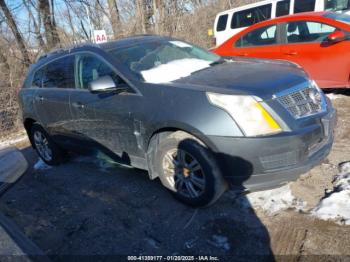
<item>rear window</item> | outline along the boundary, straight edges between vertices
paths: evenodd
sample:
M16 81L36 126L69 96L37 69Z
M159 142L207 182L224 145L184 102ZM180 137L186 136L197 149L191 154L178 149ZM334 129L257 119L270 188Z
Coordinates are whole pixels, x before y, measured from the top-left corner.
M316 0L295 0L294 7L294 13L298 13L314 11L315 9L315 4Z
M254 24L271 18L271 14L272 4L266 4L268 5L264 5L257 7L252 8L245 10L239 11L235 13L234 14L231 23L231 27L232 29L244 27L247 27Z
M75 61L74 55L70 55L72 56L67 56L56 60L52 62L45 66L45 71L43 75L42 86L46 88L75 88L74 71L74 59Z
M227 13L226 15L223 15L219 17L216 30L217 32L224 31L226 28L228 17Z
M290 6L290 0L286 0L278 2L277 1L276 13L276 17L278 17L282 16L287 15L289 14Z

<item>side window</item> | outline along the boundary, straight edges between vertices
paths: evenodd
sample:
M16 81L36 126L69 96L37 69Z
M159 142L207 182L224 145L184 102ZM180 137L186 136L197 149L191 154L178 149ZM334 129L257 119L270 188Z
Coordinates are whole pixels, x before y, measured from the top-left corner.
M113 70L112 68L99 58L93 55L87 54L82 55L78 55L77 58L78 78L78 87L84 89L88 89L89 83L92 81L104 76L111 76L115 83L118 84L125 83Z
M299 21L297 22L291 22L287 24L287 42L290 43L316 42L321 42L325 40L325 39L328 35L336 30L336 28L326 24L316 22L306 21Z
M43 75L43 87L48 88L75 88L74 71L74 57L75 56L71 55L55 60L52 62L45 66L45 71Z
M248 33L239 39L236 43L236 47L246 47L261 46L277 44L277 25L272 25L270 26L264 27L256 29Z
M31 87L41 88L42 86L42 81L43 73L44 69L38 69L40 70L36 71L33 77L33 79Z
M316 0L295 0L294 7L294 13L308 12L316 10L315 9L315 4Z
M228 17L228 16L226 13L225 15L221 15L218 20L217 26L216 30L217 32L224 31L226 28Z
M264 5L257 7L249 9L236 12L232 17L231 26L232 29L244 27L247 27L254 24L271 18L271 16L272 4L266 4L268 5Z
M350 1L348 0L325 0L325 10L328 11L342 11L350 8Z
M285 0L283 1L277 2L276 11L276 17L285 16L283 15L288 15L290 10L290 0Z

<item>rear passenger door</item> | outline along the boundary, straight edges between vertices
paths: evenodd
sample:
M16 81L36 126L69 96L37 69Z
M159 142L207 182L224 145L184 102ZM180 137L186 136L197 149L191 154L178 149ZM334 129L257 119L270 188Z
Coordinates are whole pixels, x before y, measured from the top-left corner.
M40 122L46 129L54 139L59 139L61 135L65 136L69 131L72 119L69 107L69 91L75 88L74 77L74 56L68 55L55 60L43 66L35 73L33 83L34 84L39 87L35 95L35 110Z

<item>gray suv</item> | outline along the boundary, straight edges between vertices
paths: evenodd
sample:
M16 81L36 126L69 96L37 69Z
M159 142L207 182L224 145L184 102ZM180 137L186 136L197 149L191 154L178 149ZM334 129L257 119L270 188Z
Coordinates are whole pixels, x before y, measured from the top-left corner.
M20 102L23 112L24 125L33 146L43 161L50 165L58 165L67 159L67 152L72 151L84 152L96 150L102 151L120 162L148 171L150 179L159 178L164 186L170 190L178 200L193 206L204 206L213 203L229 186L241 190L259 190L275 187L294 179L322 161L329 154L333 141L333 128L335 120L335 112L330 101L301 68L288 62L237 58L225 59L185 42L171 38L155 36L137 36L99 45L88 44L67 49L56 50L41 57L31 68L20 92Z

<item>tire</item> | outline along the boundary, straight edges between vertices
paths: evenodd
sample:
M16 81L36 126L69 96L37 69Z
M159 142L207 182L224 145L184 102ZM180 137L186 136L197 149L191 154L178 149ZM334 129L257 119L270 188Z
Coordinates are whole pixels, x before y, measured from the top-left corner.
M212 205L223 193L227 188L227 184L223 177L214 157L210 150L200 141L196 138L186 133L180 131L171 134L160 141L157 147L155 159L157 172L163 185L170 190L176 199L188 205L195 207L202 207Z
M64 162L66 159L67 154L61 149L56 144L45 130L38 124L33 124L30 134L30 138L35 149L40 158L47 164L53 166L58 165Z

